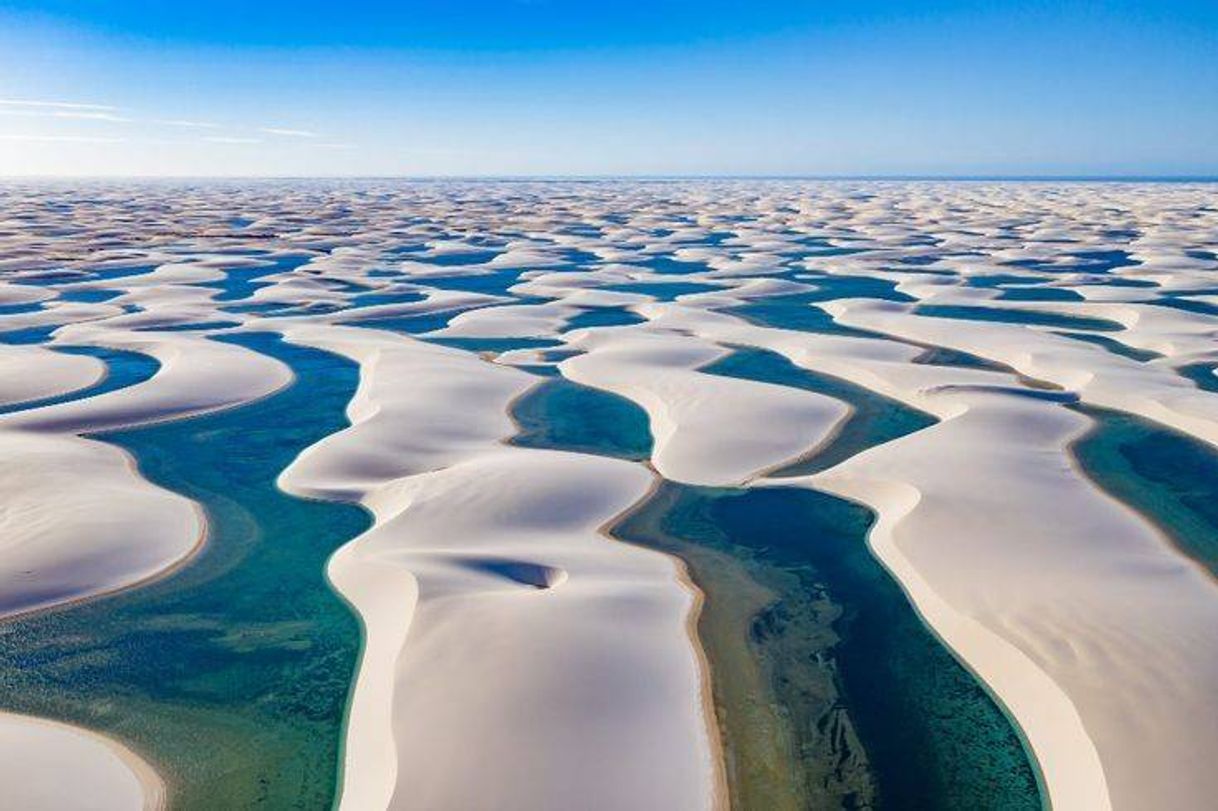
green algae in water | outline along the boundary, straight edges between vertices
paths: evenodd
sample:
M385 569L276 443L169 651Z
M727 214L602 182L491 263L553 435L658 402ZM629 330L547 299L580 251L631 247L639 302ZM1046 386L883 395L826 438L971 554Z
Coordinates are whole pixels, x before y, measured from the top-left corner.
M974 678L924 626L897 584L871 555L864 539L873 519L866 509L816 491L782 487L741 490L701 488L666 483L654 499L613 530L622 539L670 549L692 542L747 560L754 571L762 564L773 573L765 583L778 594L775 604L759 617L750 643L771 660L767 666L775 678L775 692L794 730L797 756L824 751L817 741L826 727L841 722L812 687L817 681L804 672L828 666L842 696L845 710L862 743L874 784L876 808L989 809L1038 809L1042 807L1035 775L1019 736L1007 717ZM809 801L809 807L872 807L865 784L825 805ZM837 640L825 640L815 628L817 612L831 627ZM839 749L840 764L847 765L858 754ZM783 656L790 649L805 653L801 660ZM806 773L823 774L824 769L808 763ZM807 787L807 797L816 798L816 786ZM826 612L825 603L837 606L837 612Z
M710 658L726 741L733 795L739 808L871 808L1037 809L1041 807L1035 775L1015 729L986 692L922 624L897 584L871 555L864 538L873 521L869 510L805 488L719 489L664 483L650 499L611 530L616 537L681 556L708 598L698 630ZM612 395L582 386L577 396L543 383L515 404L514 415L523 428L515 444L624 456L623 447L641 450L651 444L644 412L628 400L601 409L591 401ZM869 439L859 434L859 450Z
M100 436L132 453L148 480L199 501L207 511L210 536L196 557L172 575L148 585L89 602L11 620L0 626L0 703L5 709L64 720L118 737L148 758L167 780L174 809L326 809L334 804L345 707L360 647L359 622L326 583L323 567L332 551L368 527L368 516L357 507L294 499L275 488L274 480L302 449L347 425L343 411L357 384L358 370L352 363L321 351L291 346L268 334L253 334L231 340L289 363L298 382L269 398L227 412Z
M1096 420L1093 429L1072 446L1072 451L1084 471L1097 485L1159 526L1182 551L1218 575L1218 452L1211 446L1190 436L1125 413L1087 406L1074 406L1076 410Z

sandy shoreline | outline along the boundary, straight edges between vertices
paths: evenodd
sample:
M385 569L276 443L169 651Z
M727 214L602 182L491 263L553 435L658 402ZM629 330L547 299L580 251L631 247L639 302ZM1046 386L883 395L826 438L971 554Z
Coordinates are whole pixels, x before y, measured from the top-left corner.
M0 773L5 783L8 801L21 808L89 809L95 811L163 811L167 802L166 786L154 769L133 751L112 738L75 726L28 716L0 712L0 753L4 754ZM66 781L61 768L70 759L74 778Z
M653 793L657 803L702 807L720 805L701 667L688 626L698 592L682 585L672 560L606 540L600 529L648 493L655 478L639 465L611 459L505 446L501 442L514 431L507 406L536 382L533 378L464 353L368 330L312 327L288 331L288 338L346 354L361 363L361 386L348 412L354 426L305 451L281 479L284 488L307 495L359 499L376 515L375 527L333 556L329 576L363 616L368 637L351 707L342 803L351 808L440 803L479 807L494 797L497 807L559 807L591 785L614 804ZM409 424L443 424L437 439L395 457L396 471L368 453L410 413ZM454 780L452 756L480 749L486 770L479 787ZM454 422L452 398L445 394L453 385L496 393ZM531 718L531 747L523 752L507 742L523 711ZM416 387L410 400L381 382L383 374L409 374ZM635 615L632 633L626 637L604 625L620 609ZM493 696L469 676L488 668L499 674ZM596 704L618 710L587 717L588 689L596 689ZM577 716L584 716L578 751L565 744ZM423 542L438 519L448 545ZM538 669L555 654L565 663L561 671ZM442 701L455 690L464 696L469 708ZM536 702L559 702L566 708L556 716ZM625 672L651 673L645 687ZM535 779L548 784L544 799L535 796ZM391 728L382 720L386 705L395 707ZM506 714L512 720L486 726L487 719ZM593 755L604 746L619 753L612 757ZM480 483L476 493L463 483L472 477ZM664 780L643 776L663 767ZM603 496L588 488L595 479ZM497 641L482 638L493 628ZM480 726L479 739L466 731Z

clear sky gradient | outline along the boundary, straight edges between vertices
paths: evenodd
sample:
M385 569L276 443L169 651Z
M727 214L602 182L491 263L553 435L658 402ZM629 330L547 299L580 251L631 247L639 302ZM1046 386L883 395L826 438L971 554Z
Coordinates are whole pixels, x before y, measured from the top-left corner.
M0 6L0 174L233 175L613 175L621 174L1218 175L1218 2L817 2L800 0L593 2L542 0L374 2L7 0Z

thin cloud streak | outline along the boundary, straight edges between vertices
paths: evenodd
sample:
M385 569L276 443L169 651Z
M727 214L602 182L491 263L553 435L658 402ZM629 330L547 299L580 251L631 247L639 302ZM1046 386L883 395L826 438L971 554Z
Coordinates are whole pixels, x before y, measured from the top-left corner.
M30 118L45 118L102 121L114 123L130 123L132 119L106 112L96 111L69 111L54 109L17 109L0 107L0 116Z
M216 129L221 126L216 123L177 119L153 119L147 123L154 125L185 128L204 129Z
M0 99L0 106L11 107L48 108L66 110L89 110L102 112L107 111L114 111L119 108L110 105L42 100Z
M320 137L318 134L310 131L282 128L263 127L258 130L263 133L280 136L306 138L315 138Z
M16 134L0 134L0 140L6 141L29 142L51 142L108 144L123 143L129 139L114 137L66 135Z
M229 136L205 136L201 140L212 143L233 144L255 144L262 143L261 139Z

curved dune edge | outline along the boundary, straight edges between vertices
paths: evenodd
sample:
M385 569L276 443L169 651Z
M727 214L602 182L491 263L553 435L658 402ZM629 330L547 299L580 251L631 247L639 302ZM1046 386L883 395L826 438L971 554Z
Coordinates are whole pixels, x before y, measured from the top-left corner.
M101 381L106 373L105 365L96 358L57 352L42 346L17 346L0 344L0 406L5 408L80 391ZM37 376L27 373L33 368L38 370Z
M349 708L340 805L350 809L439 807L576 808L593 796L608 807L719 807L722 783L706 710L705 673L689 631L698 596L679 580L679 568L668 557L607 539L600 529L649 493L654 478L642 465L594 456L507 446L501 442L514 432L507 405L537 381L529 375L481 361L471 354L368 329L282 324L286 339L341 354L360 363L362 380L348 411L352 426L306 449L280 477L281 488L301 495L359 501L374 513L375 526L333 555L328 576L364 619L365 647ZM469 780L471 763L478 763L479 779Z
M53 808L65 811L162 811L166 806L166 786L154 769L134 752L111 738L76 726L23 715L0 713L0 781L4 783L5 804L13 808ZM65 774L69 763L71 775Z
M150 380L103 394L0 415L0 445L9 463L0 474L0 491L7 507L0 519L1 542L0 575L9 584L0 603L0 618L93 598L143 584L174 571L196 553L207 531L201 509L191 500L151 484L139 474L137 463L120 447L79 434L143 426L231 408L274 393L291 382L292 374L282 363L241 347L188 337L161 337L107 330L103 325L79 325L71 340L148 353L162 364ZM87 546L79 544L80 537L91 538Z
M1165 798L1181 807L1203 805L1218 787L1196 753L1218 745L1214 735L1197 709L1214 703L1200 687L1218 675L1218 646L1204 635L1218 618L1213 583L1136 514L1112 500L1074 470L1067 447L1089 423L1043 395L1023 396L1010 373L909 363L921 349L880 339L813 335L750 326L730 316L681 305L640 306L652 321L642 330L678 330L721 343L769 348L806 368L840 376L938 416L942 423L873 449L802 481L872 507L881 517L870 538L877 555L901 583L928 624L996 696L1020 726L1039 765L1048 800L1060 808L1153 807ZM801 479L761 480L754 484L799 486ZM1020 505L1053 503L1052 517ZM1153 672L1162 689L1147 695L1147 672ZM943 537L963 546L943 551ZM559 365L565 372L583 356ZM713 446L715 436L697 435Z
M651 461L658 473L669 480L694 484L731 486L805 455L809 449L823 445L850 415L849 406L833 398L803 390L696 371L731 351L712 343L679 333L656 330L647 325L585 331L570 339L570 345L585 351L558 364L562 374L573 381L621 395L637 403L648 415L655 443Z
M711 796L713 811L728 811L731 807L731 789L728 778L726 756L723 740L724 733L718 722L718 713L713 688L711 662L702 643L699 625L708 598L690 574L687 563L679 556L653 549L647 549L653 554L661 555L669 560L675 571L678 584L691 596L693 602L687 616L686 633L689 643L697 658L702 716L710 750L714 784ZM635 547L639 545L611 536L610 529L625 520L631 513L645 505L652 497L660 483L659 478L655 478L647 492L641 499L613 517L599 528L599 533L609 541Z
M84 391L110 374L97 358L52 351L54 346L7 345L0 347L9 371L2 400L17 407L0 417L0 443L7 461L0 479L5 508L0 520L2 556L0 578L7 584L0 605L0 617L7 618L98 598L164 578L188 563L205 543L206 520L201 507L189 499L151 484L140 475L136 462L123 448L79 435L135 427L190 417L238 406L273 393L292 381L291 371L277 361L239 347L176 334L133 333L123 328L115 307L65 306L62 310L7 317L37 324L61 324L56 334L63 344L92 345L145 353L159 360L160 369L147 381L107 393L22 409L19 404ZM22 715L0 714L0 740L21 753L3 761L22 764L4 775L6 799L17 807L102 809L165 808L167 787L151 765L114 739L74 725ZM71 769L73 780L63 781L64 769Z
M932 448L948 449L953 428L971 419L979 398L1004 396L973 391L966 410L940 425L865 453L808 480L813 486L871 506L882 517L869 539L877 556L899 580L927 622L1001 700L1021 726L1040 767L1049 799L1057 808L1107 808L1119 803L1148 808L1165 801L1178 808L1201 802L1215 789L1193 750L1214 737L1196 711L1211 702L1188 684L1209 682L1218 670L1218 650L1198 636L1216 619L1211 581L1190 562L1183 561L1141 517L1099 492L1069 464L1067 447L1087 427L1080 417L1053 442L1059 468L1070 471L1049 487L1023 494L1018 481L985 472L985 463L965 476L959 444L978 441L961 438L944 461ZM928 506L919 481L933 481L941 490L945 480L912 459L938 459L963 485L940 495L935 524L911 525ZM994 532L999 542L970 567L958 548L928 556L925 550L946 537L957 543L973 542L973 532ZM1002 507L1010 499L1022 504L1053 503L1053 514L1013 516ZM997 492L988 502L967 482L980 480ZM1162 696L1146 695L1148 671L1161 681ZM892 488L911 487L913 495L904 505ZM1034 554L1023 548L1036 537L1048 539ZM1071 478L1078 494L1073 505L1063 492ZM1105 538L1113 549L1095 548L1090 537ZM1150 737L1129 734L1131 719ZM993 444L976 449L978 457L996 452ZM1187 655L1180 646L1180 637L1191 639ZM973 568L977 585L963 587Z
M1213 351L1213 319L1148 304L1088 302L1073 309L1043 303L1035 310L1125 321L1125 331L1105 334L1128 344L1166 353L1162 362L1142 363L1072 339L1056 335L1046 329L991 322L976 322L911 314L910 305L856 300L831 303L825 307L841 324L965 351L1008 365L1022 373L1076 391L1084 403L1124 411L1167 426L1218 447L1218 397L1198 389L1168 366L1177 357L1184 361ZM1008 301L1005 309L1034 309L1026 306L1015 308Z
M1112 808L1107 781L1095 746L1068 695L1032 660L993 631L942 599L899 547L894 536L903 518L920 497L915 491L901 496L889 481L852 481L845 485L813 479L817 489L863 504L876 512L878 519L867 540L876 557L895 578L926 625L958 657L1009 714L1028 747L1046 802L1051 808L1102 811ZM789 487L794 480L782 482Z

